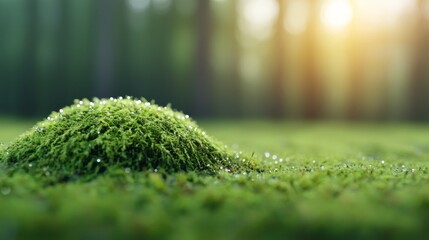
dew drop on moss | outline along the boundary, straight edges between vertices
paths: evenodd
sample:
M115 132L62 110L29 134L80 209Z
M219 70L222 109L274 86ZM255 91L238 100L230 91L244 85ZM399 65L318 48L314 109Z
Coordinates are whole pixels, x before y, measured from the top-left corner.
M9 187L5 187L1 188L1 191L2 195L9 195L12 191L13 190Z

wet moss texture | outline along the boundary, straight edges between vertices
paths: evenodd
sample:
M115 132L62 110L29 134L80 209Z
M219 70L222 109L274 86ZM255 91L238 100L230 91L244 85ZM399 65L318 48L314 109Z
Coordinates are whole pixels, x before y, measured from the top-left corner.
M165 173L194 171L203 174L213 175L220 169L227 169L232 172L251 169L250 164L225 148L224 145L207 135L188 115L173 110L168 106L164 108L144 99L126 98L119 97L110 99L76 100L74 104L52 113L45 120L41 121L11 144L3 148L2 159L3 165L12 172L19 171L29 172L33 174L52 178L56 181L66 181L74 179L91 179L100 174L113 169L127 171L152 171Z

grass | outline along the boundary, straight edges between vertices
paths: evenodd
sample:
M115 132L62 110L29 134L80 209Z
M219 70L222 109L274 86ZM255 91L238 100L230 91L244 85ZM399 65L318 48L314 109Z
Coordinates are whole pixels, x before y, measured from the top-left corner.
M48 185L27 173L19 172L11 176L0 172L0 239L62 237L73 239L80 238L120 238L219 239L283 239L288 238L381 239L424 239L428 236L429 216L429 125L395 124L287 123L260 121L214 121L201 123L203 129L226 144L230 152L241 152L253 156L253 161L266 171L228 172L221 168L216 175L202 175L198 171L161 173L150 171L119 171L101 175L89 181L72 181ZM0 121L1 139L9 144L26 125L10 121ZM9 129L6 134L2 129Z

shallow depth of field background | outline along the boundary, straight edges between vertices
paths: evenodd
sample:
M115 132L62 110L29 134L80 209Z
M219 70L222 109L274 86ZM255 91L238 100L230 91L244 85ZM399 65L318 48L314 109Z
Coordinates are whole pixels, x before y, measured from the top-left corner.
M172 103L173 107L199 118L253 118L345 120L407 120L420 121L429 120L429 1L421 0L90 0L0 0L0 116L41 117L72 103L73 99L127 95L155 100L160 104Z

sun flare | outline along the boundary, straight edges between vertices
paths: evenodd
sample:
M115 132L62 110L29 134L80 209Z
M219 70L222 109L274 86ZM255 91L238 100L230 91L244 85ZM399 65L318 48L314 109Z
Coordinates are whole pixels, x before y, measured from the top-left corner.
M340 30L347 26L351 20L353 16L353 12L352 8L350 4L347 0L331 0L326 3L322 8L321 17L323 23L331 30L335 31Z

